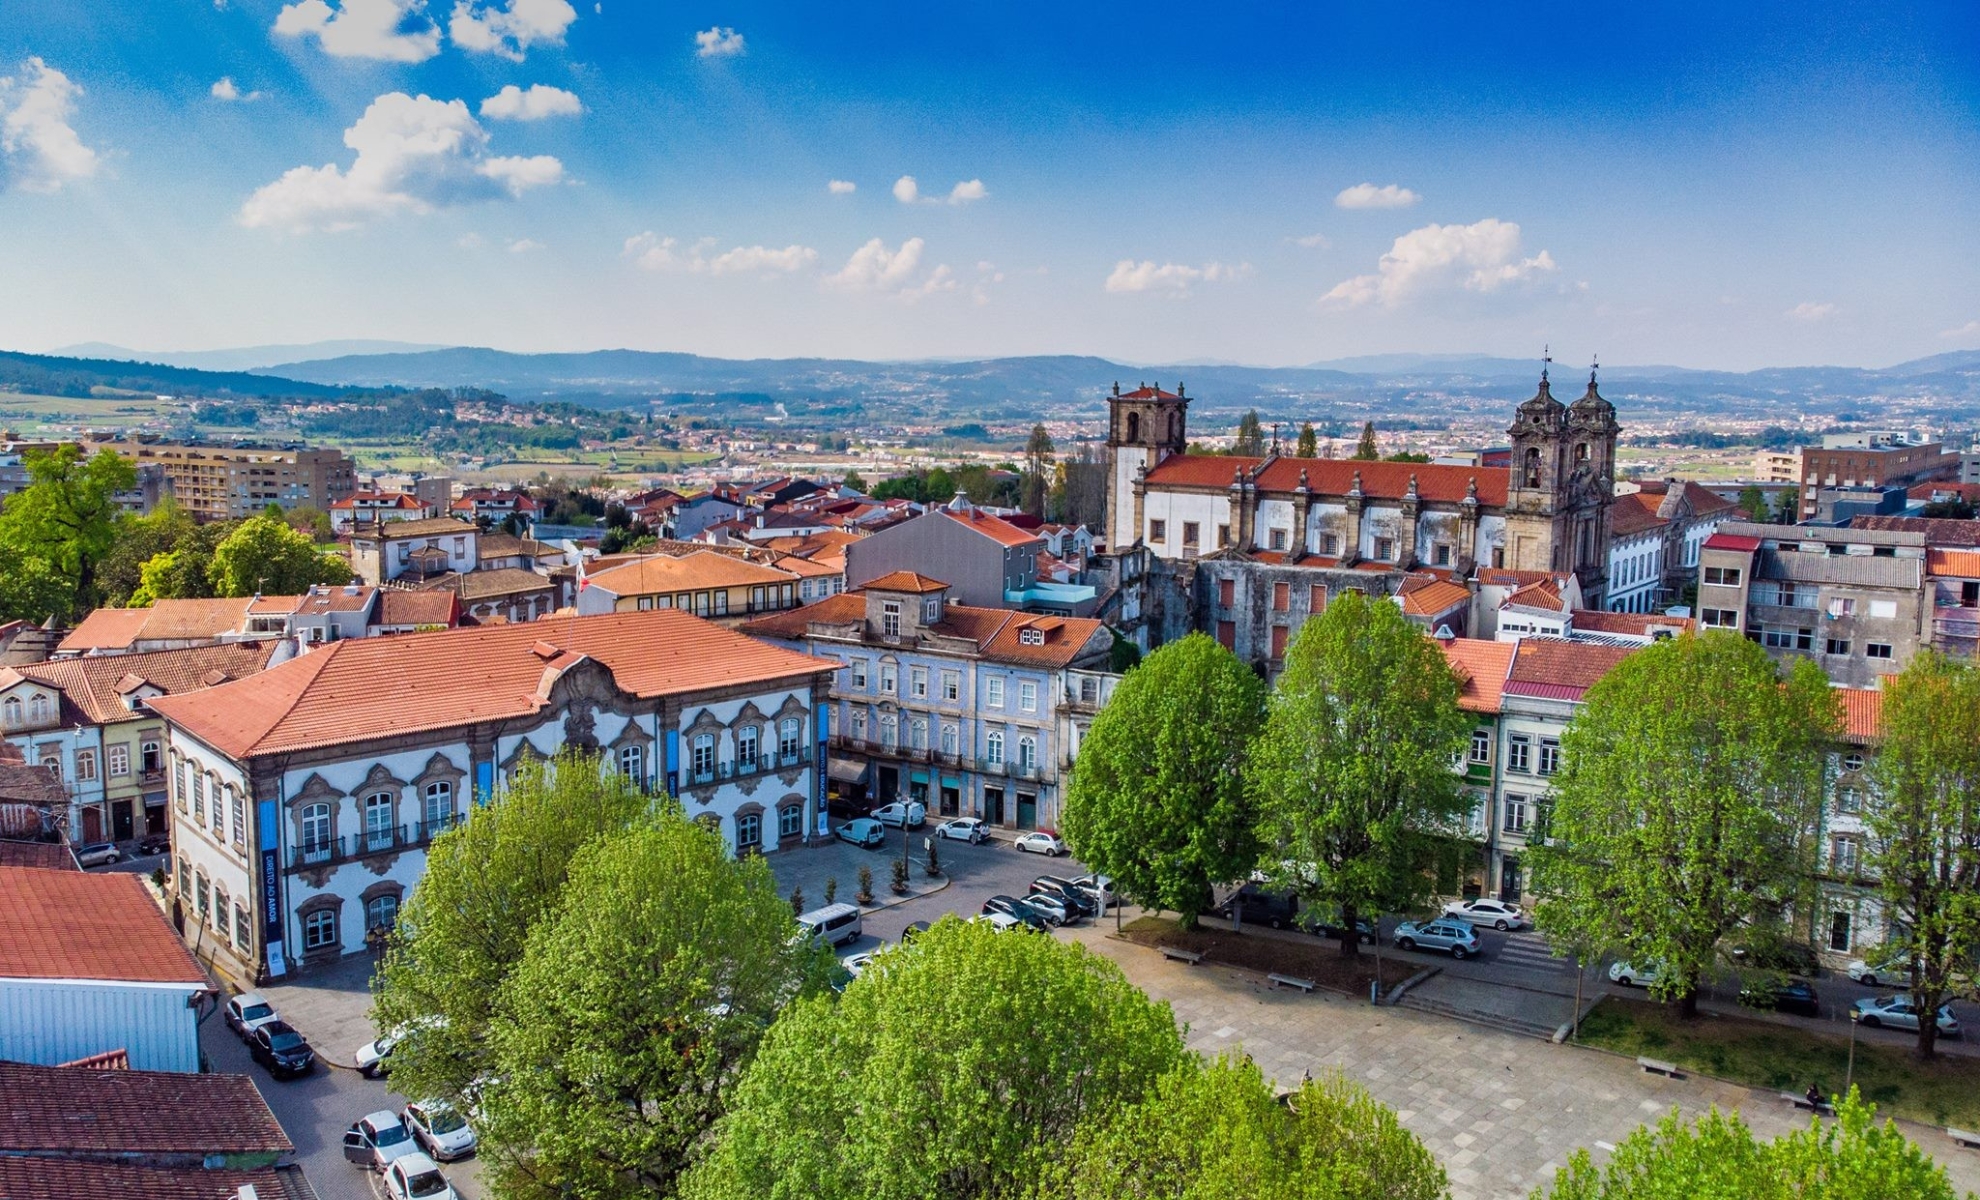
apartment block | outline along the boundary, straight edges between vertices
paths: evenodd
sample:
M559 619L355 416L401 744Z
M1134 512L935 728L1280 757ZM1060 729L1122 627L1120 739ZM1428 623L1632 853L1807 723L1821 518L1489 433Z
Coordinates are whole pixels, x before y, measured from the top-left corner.
M1947 452L1940 443L1914 440L1904 433L1867 433L1826 436L1822 445L1801 448L1800 486L1800 519L1813 519L1818 513L1820 492L1824 489L1872 489L1903 486L1936 479L1958 479L1962 456Z
M286 510L314 508L328 512L336 502L354 494L357 488L353 464L340 450L324 448L231 447L122 441L89 444L89 452L112 451L135 463L142 475L148 466L160 469L178 503L198 520L237 519L257 515L272 502Z

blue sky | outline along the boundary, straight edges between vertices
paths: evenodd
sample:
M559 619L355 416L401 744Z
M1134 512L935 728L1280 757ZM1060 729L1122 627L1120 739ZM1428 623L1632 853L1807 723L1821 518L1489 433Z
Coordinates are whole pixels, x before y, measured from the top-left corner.
M633 3L629 0L10 0L0 8L0 343L29 350L94 339L156 350L368 337L539 350L624 346L726 355L900 357L1086 352L1151 363L1207 358L1278 365L1389 351L1500 353L1723 367L1800 363L1881 364L1980 344L1980 10L1971 4L1341 5Z

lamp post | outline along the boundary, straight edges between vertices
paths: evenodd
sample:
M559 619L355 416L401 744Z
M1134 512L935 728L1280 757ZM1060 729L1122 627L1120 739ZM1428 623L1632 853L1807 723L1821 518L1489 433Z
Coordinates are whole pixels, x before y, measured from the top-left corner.
M1850 1026L1850 1035L1845 1084L1842 1095L1847 1096L1853 1083L1853 1064L1856 1039L1857 1019L1858 1015L1855 1010L1850 1009L1848 1018Z

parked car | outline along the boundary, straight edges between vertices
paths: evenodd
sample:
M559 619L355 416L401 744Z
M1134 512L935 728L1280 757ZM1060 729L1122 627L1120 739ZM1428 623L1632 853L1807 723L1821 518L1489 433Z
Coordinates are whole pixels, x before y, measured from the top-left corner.
M260 1024L250 1036L249 1045L252 1057L266 1067L277 1078L307 1075L314 1069L315 1054L303 1034L279 1019Z
M146 836L137 843L137 854L144 856L151 856L169 853L171 845L170 833L159 833Z
M840 824L834 832L840 840L859 846L871 848L884 844L886 837L885 828L879 821L869 818L859 818Z
M261 1025L279 1020L278 1014L272 1005L256 993L240 993L229 999L224 1011L224 1020L244 1041L250 1038L254 1030Z
M900 937L901 944L909 944L922 934L928 932L932 927L929 921L922 920L915 920L904 927Z
M849 819L869 816L874 806L870 800L856 799L833 793L827 798L827 812L832 818Z
M1608 971L1608 978L1622 987L1641 986L1651 986L1659 980L1660 972L1656 965L1651 963L1633 964L1626 961L1618 960L1611 965Z
M1071 880L1061 877L1047 875L1034 878L1029 887L1030 893L1052 895L1066 905L1069 912L1077 916L1095 917L1101 913L1100 904L1094 896L1076 886Z
M124 856L116 844L109 842L99 842L84 845L74 849L73 853L79 865L85 868L117 864Z
M1884 956L1874 963L1861 959L1850 962L1845 970L1847 978L1871 987L1902 984L1910 986L1911 961L1902 954Z
M1919 1028L1920 1012L1907 995L1896 995L1886 997L1860 999L1853 1007L1853 1018L1866 1027L1887 1027L1904 1030L1915 1031ZM1942 1006L1937 1011L1936 1024L1940 1037L1959 1038L1963 1031L1948 1007Z
M1090 874L1075 878L1072 882L1074 886L1094 899L1099 905L1102 912L1119 904L1119 898L1112 888L1111 876Z
M1013 930L1022 930L1035 928L1034 926L1008 913L999 911L985 913L967 919L973 922L987 922L994 932L1007 932Z
M873 961L878 949L855 953L839 960L840 966L856 978L864 974L867 967Z
M1750 1007L1779 1011L1819 1018L1821 1014L1818 996L1812 984L1804 979L1790 978L1777 982L1753 982L1742 986L1739 995L1740 1002Z
M1216 913L1244 924L1263 925L1276 930L1294 924L1298 914L1298 898L1292 894L1267 891L1254 882L1245 884L1216 908Z
M1332 908L1324 914L1318 909L1306 909L1301 912L1296 920L1297 927L1322 938L1339 941L1344 933L1338 908ZM1366 918L1357 918L1354 924L1356 935L1360 943L1367 945L1375 945L1378 935L1375 924Z
M1448 952L1456 959L1462 959L1479 952L1481 946L1475 929L1467 922L1448 919L1436 919L1423 922L1405 921L1398 925L1393 935L1393 943L1401 950L1425 949Z
M389 1111L382 1110L371 1113L349 1127L344 1137L343 1148L347 1161L381 1172L398 1159L418 1152L417 1144L399 1116Z
M1446 904L1443 916L1465 920L1475 925L1487 925L1501 931L1525 928L1529 923L1520 906L1492 898L1475 898Z
M861 910L852 904L835 903L800 915L797 922L802 932L817 944L835 946L856 940L863 935L863 919Z
M913 801L902 802L897 801L875 809L870 816L885 825L899 828L904 824L910 828L920 828L926 821L926 808L922 803Z
M444 1101L431 1100L408 1104L402 1112L402 1119L417 1141L432 1158L444 1162L456 1161L475 1152L477 1141L473 1129L462 1115Z
M1052 926L1061 926L1075 922L1079 914L1068 906L1060 897L1045 892L1034 892L1020 898L1020 902L1040 912Z
M936 836L950 840L960 840L974 844L983 842L988 836L984 823L980 819L971 817L953 819L942 823L936 827Z
M358 1048L353 1056L355 1068L366 1078L379 1078L391 1070L391 1056L407 1037L423 1028L432 1028L444 1024L444 1017L427 1017L417 1019L406 1026L390 1030Z
M1040 910L1014 897L1006 895L995 895L985 901L980 910L980 915L1003 914L1042 932L1048 932L1052 925Z
M1041 853L1051 857L1066 856L1069 852L1063 841L1056 834L1046 831L1032 831L1020 835L1014 842L1015 848L1021 851Z
M387 1200L459 1200L459 1194L445 1178L437 1164L426 1154L415 1152L406 1155L390 1164L383 1174L384 1192Z

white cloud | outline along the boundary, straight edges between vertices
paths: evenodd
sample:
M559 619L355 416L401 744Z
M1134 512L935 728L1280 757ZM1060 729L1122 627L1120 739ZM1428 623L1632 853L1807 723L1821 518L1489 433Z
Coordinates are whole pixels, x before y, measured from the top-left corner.
M1838 313L1838 306L1832 303L1805 301L1784 312L1784 316L1789 319L1809 323L1820 322Z
M912 237L904 241L897 250L889 250L882 240L877 237L871 239L852 254L843 268L826 277L829 283L850 291L900 292L909 288L925 246L923 238Z
M1297 245L1304 248L1325 250L1332 247L1331 239L1319 232L1290 239Z
M1227 264L1213 261L1197 267L1172 262L1158 264L1149 259L1139 262L1129 259L1119 261L1104 283L1105 290L1112 293L1128 293L1151 292L1177 298L1188 295L1193 285L1199 283L1224 282L1246 277L1254 272L1249 263Z
M523 60L529 47L536 44L562 45L566 29L578 18L575 9L565 0L457 0L449 18L448 33L455 44L470 52L490 53L518 62Z
M910 205L920 203L938 204L946 202L939 197L923 195L914 176L904 175L893 184L892 193L899 203ZM985 198L988 194L986 187L979 178L956 183L947 195L946 203L953 206L959 206Z
M956 183L948 196L948 202L952 205L961 205L987 197L987 189L979 178Z
M1980 319L1974 319L1960 326L1942 331L1938 336L1950 340L1957 340L1980 339Z
M446 101L394 92L379 96L344 134L343 142L357 154L347 171L332 163L320 167L298 166L250 195L238 215L242 225L296 231L346 229L373 218L404 212L425 213L447 205L519 195L526 190L559 181L563 166L554 156L500 157L487 154L489 138L461 100Z
M992 262L984 260L975 264L979 276L971 288L972 300L979 305L988 305L991 300L990 286L1005 283L1006 275Z
M550 85L536 84L526 90L512 84L504 86L496 95L484 99L478 108L482 117L500 120L534 121L554 116L577 115L584 111L581 102L574 93Z
M1419 202L1420 196L1412 190L1392 184L1379 187L1371 183L1362 183L1342 190L1335 198L1336 206L1343 209L1387 209L1409 207Z
M222 77L210 87L210 96L223 102L250 102L261 98L263 93L258 90L242 93L229 77Z
M742 56L746 51L745 37L730 27L714 27L694 34L694 39L697 46L697 56L704 58Z
M833 179L828 182L828 193L835 195L851 194L857 190L857 184L851 181Z
M715 241L705 238L684 250L676 238L659 236L649 231L627 239L622 254L646 270L716 275L748 273L790 274L807 269L817 263L818 255L813 248L795 244L779 248L760 245L738 246L719 254L709 255Z
M22 190L53 193L68 183L93 177L101 164L96 152L83 143L70 122L82 88L61 71L48 65L39 57L28 58L20 77L0 77L0 161L9 165L7 177Z
M912 175L904 175L895 182L892 189L893 194L900 203L907 204L916 203L920 197L918 184Z
M1468 290L1487 293L1559 268L1546 249L1531 257L1520 258L1521 230L1517 224L1488 218L1469 225L1427 225L1398 237L1379 261L1376 273L1357 276L1339 283L1322 300L1353 307L1374 303L1390 308L1419 294L1456 285Z
M512 254L523 254L547 249L544 243L528 238L512 240L507 246L508 252Z
M441 32L424 11L425 0L338 0L336 7L325 0L298 0L281 8L273 27L274 33L299 38L314 36L325 53L337 57L364 58L407 63L422 62L439 53Z

